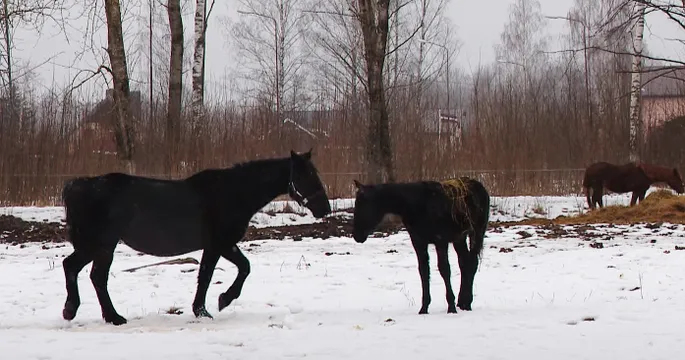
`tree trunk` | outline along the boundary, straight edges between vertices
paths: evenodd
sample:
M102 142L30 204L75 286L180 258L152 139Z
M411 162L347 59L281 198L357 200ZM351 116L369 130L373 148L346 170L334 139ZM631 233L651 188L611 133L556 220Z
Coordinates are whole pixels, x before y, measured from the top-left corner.
M194 20L195 42L195 47L192 74L192 123L193 135L197 137L204 113L204 84L203 80L204 76L205 31L206 0L196 0L196 10Z
M634 32L633 49L634 53L632 62L631 77L630 117L629 134L629 155L630 161L639 161L640 157L639 139L640 135L640 101L641 77L643 42L645 4L637 2L636 9L638 17Z
M13 154L17 146L16 136L19 135L14 132L19 128L18 120L15 116L15 91L13 78L12 43L10 18L9 11L8 0L3 0L3 5L4 39L7 80L7 84L9 93L9 107L8 112L9 116L0 116L0 143L2 146L0 150L4 154Z
M105 0L105 9L107 21L108 39L108 47L107 51L110 61L113 80L114 120L115 137L116 141L118 154L121 160L125 162L130 173L135 173L133 158L134 150L134 142L129 105L129 81L124 44L123 39L121 13L119 0Z
M394 169L392 155L392 147L389 129L389 119L387 107L385 100L385 91L383 79L383 69L386 53L388 32L389 0L358 0L359 8L359 19L363 34L365 58L367 67L367 75L369 106L369 125L366 149L367 173L368 181L380 183L384 181L395 182Z
M167 5L167 9L170 28L171 41L170 64L169 72L168 107L166 130L166 140L168 151L168 171L172 170L173 163L176 159L176 148L180 140L180 123L182 104L182 68L184 49L184 39L180 0L168 0Z

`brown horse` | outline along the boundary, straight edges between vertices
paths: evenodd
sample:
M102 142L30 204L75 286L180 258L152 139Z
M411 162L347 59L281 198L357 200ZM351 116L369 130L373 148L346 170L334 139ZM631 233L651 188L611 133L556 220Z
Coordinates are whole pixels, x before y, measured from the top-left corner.
M632 191L631 206L644 199L646 192L653 183L666 183L675 191L679 194L684 192L683 181L677 169L657 165L633 162L621 165L616 165L605 162L596 162L587 167L583 182L583 186L588 204L591 210L595 208L596 203L601 208L603 205L602 197L605 190L615 193L624 193Z

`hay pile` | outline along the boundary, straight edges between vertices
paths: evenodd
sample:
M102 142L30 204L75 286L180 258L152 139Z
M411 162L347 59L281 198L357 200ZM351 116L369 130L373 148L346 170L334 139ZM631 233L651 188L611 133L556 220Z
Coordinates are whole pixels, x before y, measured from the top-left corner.
M685 197L676 195L670 191L664 190L658 190L648 195L643 201L632 207L628 206L610 206L597 210L588 212L579 216L565 219L571 221L570 223L618 223L622 224L642 222L665 222L685 224Z
M532 225L557 224L582 224L605 223L621 224L644 223L655 223L664 222L681 224L685 224L685 196L679 196L667 190L658 190L648 195L643 201L632 207L628 206L608 206L576 216L560 216L552 220L542 219L530 219L519 222L519 224Z

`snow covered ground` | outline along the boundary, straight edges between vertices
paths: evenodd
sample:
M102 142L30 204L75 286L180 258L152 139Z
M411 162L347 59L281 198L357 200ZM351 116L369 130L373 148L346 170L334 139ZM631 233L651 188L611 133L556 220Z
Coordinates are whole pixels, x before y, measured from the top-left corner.
M666 224L654 230L643 226L597 226L604 248L594 248L583 237L544 238L545 231L522 225L488 233L481 266L476 276L473 311L447 315L444 286L431 251L431 284L432 302L429 315L418 315L421 293L416 259L406 232L383 238L372 238L362 245L349 238L307 239L300 241L259 241L241 244L253 267L241 297L222 312L217 311L217 296L229 286L236 274L235 267L221 258L207 297L208 309L216 319L196 321L190 309L195 290L197 265L171 265L146 268L130 273L121 270L161 260L118 246L108 286L116 308L130 323L119 327L104 324L89 277L90 265L81 272L79 281L82 304L76 319L69 323L60 318L65 295L61 260L72 251L69 244L35 244L24 247L3 245L0 249L0 359L280 359L301 358L324 359L572 359L678 359L685 346L685 252L675 248L685 245L685 227ZM548 197L540 198L494 198L493 219L512 220L528 215L552 217L581 210L584 203L575 197ZM59 221L63 215L60 208L5 208L0 211L29 219ZM264 213L256 216L256 225L316 221L309 216ZM457 290L460 282L456 254L450 253L453 284ZM612 196L609 203L627 203L628 197ZM180 307L181 315L167 314L175 307ZM521 230L534 235L524 239ZM188 255L200 259L199 251Z

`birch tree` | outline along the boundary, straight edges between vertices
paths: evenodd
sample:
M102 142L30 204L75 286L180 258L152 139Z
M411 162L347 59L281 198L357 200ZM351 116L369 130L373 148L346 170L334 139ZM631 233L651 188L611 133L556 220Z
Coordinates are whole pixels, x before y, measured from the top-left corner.
M193 136L197 138L199 130L204 114L204 73L205 51L206 12L206 0L197 0L194 21L194 37L195 41L192 71L192 98L191 102L192 112L192 128Z
M183 67L184 45L183 21L182 21L180 0L168 0L167 5L170 33L170 51L169 74L168 99L168 104L166 124L166 140L168 148L168 156L172 159L174 158L175 148L180 140L180 124L182 104L182 83Z
M630 131L629 146L630 150L629 155L630 161L639 161L639 150L640 116L640 101L641 79L643 42L645 7L644 3L636 3L637 20L633 32L633 57L631 71L631 86L630 109Z

